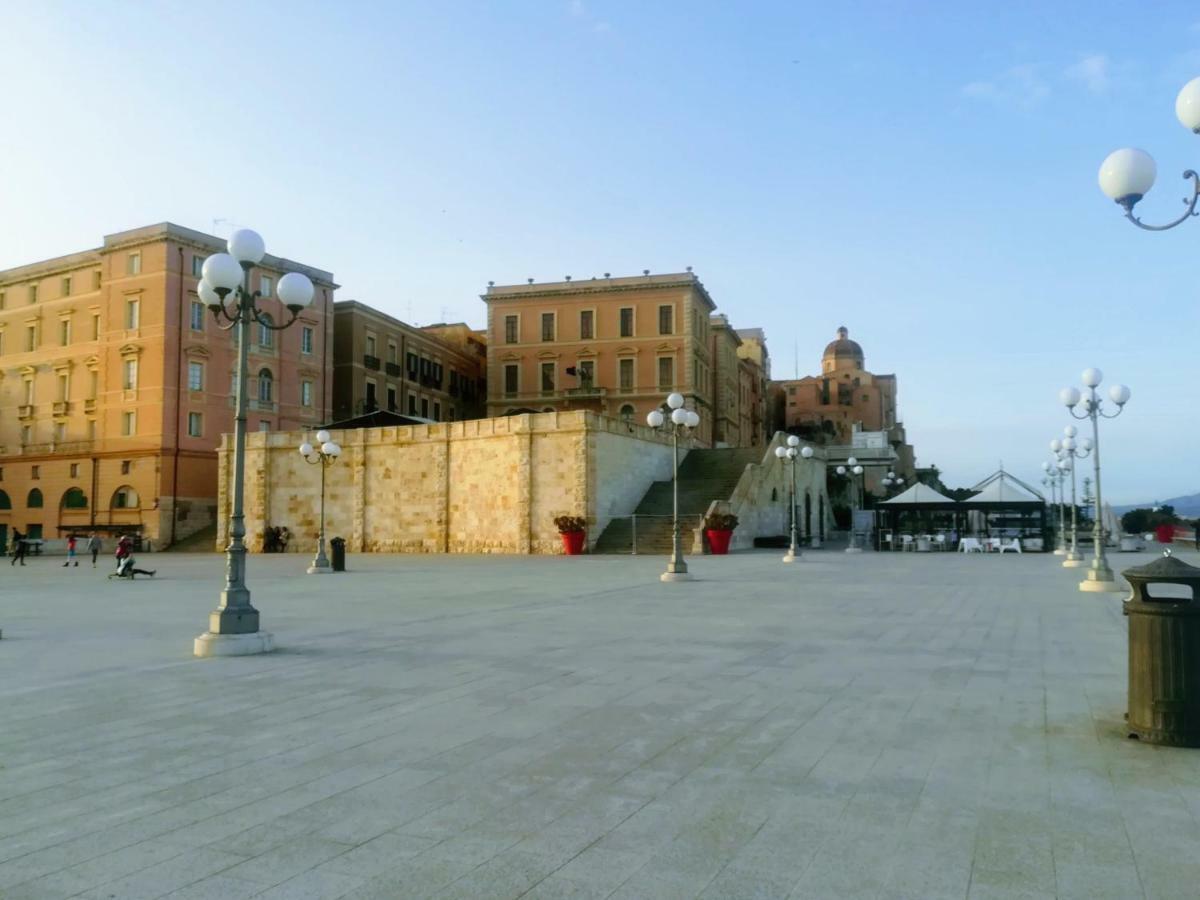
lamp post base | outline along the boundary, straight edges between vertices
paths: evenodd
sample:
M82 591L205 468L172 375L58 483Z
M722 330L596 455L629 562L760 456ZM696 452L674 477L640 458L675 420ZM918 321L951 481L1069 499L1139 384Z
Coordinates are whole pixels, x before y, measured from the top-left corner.
M331 565L327 563L324 564L314 563L307 568L307 574L313 575L318 574L332 574L333 570Z
M1074 568L1086 566L1086 561L1079 555L1074 555L1068 554L1061 564L1063 568Z
M1066 549L1059 547L1054 550L1053 554L1057 556L1063 556L1067 555Z
M243 634L217 634L207 632L195 638L193 651L195 656L201 658L251 655L270 652L274 649L273 637L270 633L258 632Z
M1086 592L1101 592L1124 593L1129 589L1115 578L1111 569L1106 568L1097 570L1093 568L1089 570L1085 579L1080 582L1079 589Z
M863 552L862 548L856 546L846 547L844 553L861 553Z
M665 582L679 582L692 580L691 574L686 571L674 572L668 571L660 574L660 581Z
M789 552L782 558L782 562L787 563L794 563L799 561L803 558L800 555L796 554L789 550Z

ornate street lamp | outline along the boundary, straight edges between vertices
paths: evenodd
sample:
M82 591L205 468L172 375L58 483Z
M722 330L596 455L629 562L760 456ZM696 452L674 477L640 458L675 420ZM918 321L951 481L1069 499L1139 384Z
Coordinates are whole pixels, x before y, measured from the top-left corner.
M845 552L850 553L857 553L862 552L862 548L857 545L854 517L854 513L858 507L858 494L859 484L855 479L863 474L864 470L855 457L851 456L847 460L847 464L836 468L837 475L849 478L851 501L851 516L849 542Z
M1093 526L1094 554L1087 576L1080 584L1080 590L1096 592L1120 591L1106 557L1103 522L1103 511L1100 474L1100 456L1098 422L1099 418L1114 418L1120 415L1131 396L1130 388L1116 383L1109 390L1109 398L1117 407L1117 411L1111 415L1104 412L1096 390L1102 381L1102 371L1091 367L1082 373L1082 381L1088 392L1084 395L1076 388L1070 387L1060 390L1059 399L1075 419L1091 419L1093 432L1091 453L1093 458L1096 513Z
M669 421L660 409L653 410L647 416L647 424L654 429L669 429L672 436L673 448L673 534L672 555L668 563L667 569L660 577L660 581L669 582L689 580L690 575L681 550L679 521L678 482L679 457L678 452L679 437L681 433L688 434L700 424L700 415L694 411L683 408L684 399L681 393L673 392L666 399L666 404L670 411Z
M1154 184L1158 169L1152 157L1142 149L1126 148L1112 152L1103 162L1099 171L1099 183L1102 191L1124 209L1126 217L1137 227L1150 231L1163 231L1176 227L1196 215L1200 215L1196 210L1200 197L1200 176L1194 170L1185 170L1183 178L1192 181L1192 197L1184 198L1185 210L1180 217L1164 225L1148 225L1133 215L1134 208ZM1183 126L1193 133L1200 134L1200 78L1194 78L1182 88L1176 99L1176 115Z
M309 464L320 465L321 477L320 516L320 526L318 548L312 563L307 570L307 574L327 574L333 571L325 553L325 470L337 459L341 452L341 446L332 441L330 433L326 430L319 430L316 436L317 446L305 440L298 448L301 455Z
M281 330L293 324L302 310L311 302L314 291L312 283L304 274L286 273L275 286L277 295L292 317L283 325L276 325L258 309L259 292L250 290L250 272L266 255L262 237L248 228L233 232L227 243L228 252L211 255L205 260L197 293L206 304L221 330L237 329L238 360L237 364L233 479L226 581L217 609L210 614L208 631L194 639L195 656L244 655L271 651L273 644L272 635L259 631L259 613L252 605L245 579L244 485L248 358L251 321L271 330Z
M890 493L890 489L894 488L899 492L905 483L905 479L896 475L894 471L889 470L886 475L880 482L885 489L885 494Z
M1065 464L1064 472L1069 470L1071 477L1071 501L1070 546L1066 557L1062 563L1063 567L1079 567L1084 564L1083 555L1078 551L1077 540L1077 508L1075 460L1087 458L1090 454L1092 443L1091 439L1085 437L1076 442L1077 428L1071 424L1064 428L1064 438L1051 441L1051 450L1057 449Z
M1063 556L1067 555L1065 528L1065 514L1062 485L1066 476L1060 467L1061 460L1056 453L1054 462L1047 461L1043 463L1043 470L1048 477L1043 483L1048 483L1051 491L1051 506L1057 512L1056 543L1053 555Z
M800 556L797 538L796 479L795 470L797 457L808 459L813 456L813 449L808 446L798 449L801 440L796 435L792 435L787 438L787 447L781 446L775 449L776 456L790 468L790 544L788 552L781 560L785 563L794 563Z

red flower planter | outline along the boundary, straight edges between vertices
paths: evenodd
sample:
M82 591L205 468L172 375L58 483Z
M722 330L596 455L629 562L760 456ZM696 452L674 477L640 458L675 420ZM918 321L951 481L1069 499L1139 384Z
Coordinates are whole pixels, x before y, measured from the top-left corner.
M729 546L733 532L732 530L722 530L706 529L705 533L709 543L710 551L714 555L724 555L728 554Z
M582 531L576 532L564 532L560 533L563 543L565 555L582 555L586 534Z
M1157 542L1161 544L1168 544L1173 542L1175 527L1171 524L1163 524L1156 527L1155 532Z

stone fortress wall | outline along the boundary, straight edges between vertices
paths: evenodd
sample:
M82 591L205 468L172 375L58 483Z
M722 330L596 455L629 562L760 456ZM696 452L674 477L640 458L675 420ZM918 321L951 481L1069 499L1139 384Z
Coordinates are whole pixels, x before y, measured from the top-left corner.
M560 515L586 516L591 545L612 517L630 514L652 481L671 478L671 440L646 427L584 411L571 411L421 425L332 432L344 452L326 471L326 535L346 538L348 552L471 553L560 553L562 543L552 519ZM313 554L319 529L320 471L301 457L296 447L312 432L252 432L247 435L245 503L247 544L252 552L261 551L267 526L286 526L294 537L288 550ZM232 471L232 435L225 435L220 450L219 521L216 548L222 551L228 542L229 489Z

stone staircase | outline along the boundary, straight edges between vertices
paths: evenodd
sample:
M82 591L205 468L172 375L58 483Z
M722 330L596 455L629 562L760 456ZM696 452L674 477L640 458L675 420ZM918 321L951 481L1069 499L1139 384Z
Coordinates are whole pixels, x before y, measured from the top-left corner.
M679 467L679 505L681 540L684 551L690 553L700 520L714 500L729 500L748 464L761 462L765 450L760 448L691 449ZM668 481L655 481L635 509L637 548L639 554L670 554L672 547L672 482ZM626 554L632 551L634 524L630 516L613 519L599 537L592 552Z

